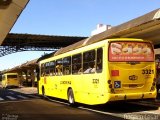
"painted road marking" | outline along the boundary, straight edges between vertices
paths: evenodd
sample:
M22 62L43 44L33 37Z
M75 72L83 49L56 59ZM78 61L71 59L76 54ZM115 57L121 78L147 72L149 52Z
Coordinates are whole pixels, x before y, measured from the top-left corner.
M10 92L8 93L13 95L15 93L12 92Z
M105 112L98 110L88 108L82 107L81 106L77 108L81 109L94 112L103 114L108 115L114 116L117 117L124 118L124 114L121 114L108 112L105 111Z
M21 95L16 95L20 98L26 99L29 98Z
M0 97L0 101L4 100L4 99Z
M44 97L53 102L54 102L66 105L69 105L69 103L59 101L51 99L48 97Z
M8 98L12 100L16 100L17 99L11 96L5 96Z

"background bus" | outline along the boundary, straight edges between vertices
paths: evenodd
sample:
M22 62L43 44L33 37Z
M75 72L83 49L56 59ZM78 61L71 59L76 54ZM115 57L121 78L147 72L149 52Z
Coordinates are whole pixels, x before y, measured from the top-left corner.
M76 102L81 103L92 105L99 104L103 104L110 101L125 100L156 98L156 91L155 66L153 46L150 42L139 39L123 38L116 39L110 39L104 40L94 43L88 45L84 45L84 41L80 47L75 49L71 44L70 49L66 48L59 50L55 56L39 61L40 71L40 79L38 82L38 86L39 94L49 96L65 99L72 105Z
M20 84L18 83L20 83L18 78L18 74L16 73L6 73L2 75L2 86L3 88L12 87L19 87Z

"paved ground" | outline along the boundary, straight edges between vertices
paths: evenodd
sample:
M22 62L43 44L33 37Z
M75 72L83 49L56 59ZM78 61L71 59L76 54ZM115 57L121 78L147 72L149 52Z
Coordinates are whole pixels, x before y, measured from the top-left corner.
M31 99L35 98L34 99L38 98L42 98L41 97L37 95L37 91L36 88L22 88L8 89L4 89L0 88L0 103L3 102L7 101L20 100L26 100Z
M43 99L39 96L37 94L37 88L31 87L21 87L23 88L8 89L4 89L0 88L0 117L4 120L8 119L10 117L14 118L18 117L18 119L19 120L26 120L30 119L37 120L49 119L47 120L54 119L63 119L77 119L75 120L83 119L92 120L96 119L100 120L107 119L137 119L141 118L143 120L147 119L150 120L159 120L160 118L160 112L159 105L160 107L160 102L159 100L155 101L149 101L129 102L126 103L124 102L118 103L120 102L110 104L95 106L80 105L78 108L73 108L69 106L68 107L67 101L59 100L53 98L49 98Z
M84 110L77 108L73 108L67 105L64 105L59 103L47 101L47 100L38 99L36 100L24 101L14 102L4 103L0 104L0 108L2 108L4 109L0 109L0 113L2 113L1 117L3 120L7 120L15 118L15 120L120 120L123 118L119 118L114 116L101 114L95 112L87 111L89 110Z
M10 90L22 93L27 94L37 94L37 87L21 87L16 89L14 88L15 89L10 89Z

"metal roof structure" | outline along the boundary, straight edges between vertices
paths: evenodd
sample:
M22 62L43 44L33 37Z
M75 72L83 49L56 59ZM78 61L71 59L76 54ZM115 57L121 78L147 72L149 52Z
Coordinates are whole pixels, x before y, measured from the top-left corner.
M144 15L129 21L114 27L97 35L93 36L88 40L87 44L88 44L99 41L100 40L108 38L116 38L120 37L122 38L126 37L133 38L137 38L144 39L152 41L154 45L156 45L160 44L160 9L157 9Z
M29 45L34 46L38 44L39 47L43 47L45 44L48 48L50 44L51 44L55 46L60 47L62 43L65 47L59 50L55 53L52 53L48 55L42 57L37 60L38 61L42 60L49 57L61 54L74 49L78 48L100 41L104 39L111 38L129 37L130 38L138 38L152 41L155 47L155 48L160 48L160 9L158 9L139 17L127 22L120 25L114 27L108 30L96 35L89 37L90 38L84 37L75 37L55 36L36 35L20 34L9 34L5 40L9 42L4 42L3 45L6 46L12 43L12 45L16 45L20 42L22 46ZM158 50L158 49L154 51L158 54L160 53ZM72 43L75 43L71 45L68 45Z
M87 37L70 36L62 36L44 35L26 34L19 34L11 33L7 35L7 36L0 47L0 57L4 56L5 55L17 52L26 51L56 51L61 48L69 45L79 41L86 38Z
M20 65L13 67L13 68L2 71L0 72L5 73L17 72L22 71L28 69L39 67L38 66L37 60L39 59L33 59L35 60L28 61Z

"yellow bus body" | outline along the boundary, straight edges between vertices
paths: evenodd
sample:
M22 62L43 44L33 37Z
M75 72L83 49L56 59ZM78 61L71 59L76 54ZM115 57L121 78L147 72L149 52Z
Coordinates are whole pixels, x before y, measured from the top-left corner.
M96 72L92 74L80 74L74 75L74 74L58 76L52 76L48 75L44 76L40 76L40 80L38 82L38 86L39 94L43 95L42 94L42 89L45 89L45 95L59 98L67 100L68 98L67 94L70 87L73 91L75 102L92 105L99 104L104 104L110 101L127 100L134 100L141 99L154 98L156 97L155 78L155 63L154 61L146 62L122 62L124 61L118 62L113 62L108 60L109 58L109 46L110 42L115 42L119 41L124 42L129 41L142 43L146 42L146 41L139 39L123 38L120 38L116 39L109 39L105 40L86 46L59 55L49 58L43 60L39 62L40 69L42 66L42 64L55 60L69 56L72 56L79 53L83 54L84 52L100 48L102 48L103 52L103 69L101 73ZM120 84L120 89L119 87L115 87L119 82ZM116 73L116 70L118 70L118 73ZM113 71L114 72L113 75L111 75Z
M6 73L2 75L2 86L3 88L15 86L13 87L19 87L19 83L18 74L16 73Z

